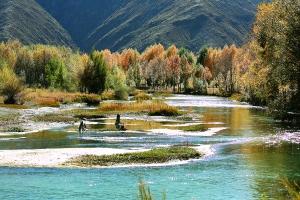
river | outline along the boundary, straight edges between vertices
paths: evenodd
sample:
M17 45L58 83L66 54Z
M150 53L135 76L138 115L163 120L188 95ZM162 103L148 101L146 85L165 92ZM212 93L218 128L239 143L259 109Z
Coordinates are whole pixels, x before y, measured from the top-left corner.
M8 150L78 148L90 148L99 147L103 148L132 149L150 148L187 142L191 144L208 146L209 151L204 158L183 164L176 164L165 166L140 166L93 169L34 167L0 167L0 199L37 199L118 199L136 199L138 192L138 183L140 179L144 180L150 187L156 199L161 199L162 193L166 193L167 199L197 200L250 199L285 199L285 191L280 182L281 178L286 177L295 180L300 180L300 128L294 126L282 125L266 115L265 109L231 101L225 98L198 96L177 95L167 99L166 102L188 112L194 113L189 122L181 123L165 118L148 118L147 126L142 121L139 117L127 119L128 128L135 127L135 131L130 132L125 136L121 133L102 130L113 125L113 119L97 119L90 122L91 131L83 137L79 137L75 130L75 126L63 127L24 135L0 136L0 150ZM200 124L206 131L190 133L177 131L177 127L187 126L191 124ZM147 131L139 131L139 126L146 126ZM154 124L159 122L159 126Z

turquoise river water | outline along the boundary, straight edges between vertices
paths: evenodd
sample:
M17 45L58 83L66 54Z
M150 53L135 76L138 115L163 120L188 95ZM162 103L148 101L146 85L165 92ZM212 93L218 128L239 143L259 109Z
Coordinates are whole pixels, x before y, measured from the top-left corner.
M57 199L86 199L99 200L114 199L118 200L129 199L137 199L138 191L138 184L140 179L144 180L150 187L156 199L161 199L162 193L166 193L167 199L198 200L219 200L230 199L245 200L266 198L267 199L286 199L286 192L279 180L284 177L294 180L300 180L300 131L299 127L283 125L267 117L263 109L230 101L224 98L212 97L202 97L177 95L166 100L169 104L180 107L188 111L193 110L199 116L200 122L205 128L221 128L217 133L205 135L198 134L169 134L167 126L163 129L157 129L154 134L147 134L143 131L130 133L125 136L120 133L112 133L97 131L91 131L84 137L78 137L77 133L70 131L70 127L57 129L19 136L14 136L14 140L6 140L0 137L0 150L28 149L105 147L114 148L146 148L187 142L198 145L211 145L211 154L199 160L180 165L148 167L120 167L96 169L56 168L30 168L0 167L0 199L20 199L24 200ZM107 124L108 120L94 120L93 130L98 130ZM164 125L173 125L162 121Z

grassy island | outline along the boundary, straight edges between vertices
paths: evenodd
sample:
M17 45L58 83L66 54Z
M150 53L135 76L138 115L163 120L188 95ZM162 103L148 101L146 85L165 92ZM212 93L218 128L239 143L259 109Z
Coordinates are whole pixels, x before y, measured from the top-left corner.
M192 148L188 147L178 146L166 148L158 148L148 151L143 152L139 152L120 154L100 156L90 155L81 156L73 159L68 164L85 167L98 166L111 166L121 164L144 164L165 163L174 160L183 160L196 159L202 156L199 152Z

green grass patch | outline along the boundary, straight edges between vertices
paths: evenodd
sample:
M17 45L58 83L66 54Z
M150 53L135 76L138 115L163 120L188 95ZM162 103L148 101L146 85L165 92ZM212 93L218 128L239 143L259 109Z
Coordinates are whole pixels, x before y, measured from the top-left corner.
M121 154L109 155L101 156L89 155L81 156L70 161L69 164L77 166L89 167L94 166L111 166L121 164L144 164L165 163L174 160L183 160L196 159L202 156L199 152L194 149L189 147L179 146L174 146L167 148L158 148L148 151L144 152L140 152Z

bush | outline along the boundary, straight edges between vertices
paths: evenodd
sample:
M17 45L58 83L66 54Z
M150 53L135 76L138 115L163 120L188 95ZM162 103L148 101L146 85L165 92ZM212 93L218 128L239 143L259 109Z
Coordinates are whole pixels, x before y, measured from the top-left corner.
M101 98L100 100L99 96L95 95L81 95L81 97L80 95L76 101L87 103L88 106L96 106L100 104Z
M153 105L150 109L149 115L152 116L178 116L182 114L180 112L176 107L170 106L162 102L155 102L157 103L153 103Z
M104 91L101 95L101 99L104 100L114 100L115 98L115 92L112 90L106 90L108 91Z
M4 103L7 104L13 104L17 103L18 99L17 98L18 96L21 92L23 88L20 80L17 76L12 69L7 66L5 66L1 69L0 70L0 95L3 95L4 97Z
M149 115L152 116L179 116L180 114L180 113L176 108L170 107L164 107L162 108L154 109L154 110L149 112Z
M144 92L140 92L138 93L134 96L133 100L139 101L152 100L152 97L148 94Z
M120 87L122 88L119 88L115 90L115 99L118 100L128 100L128 93L126 88L124 87Z

